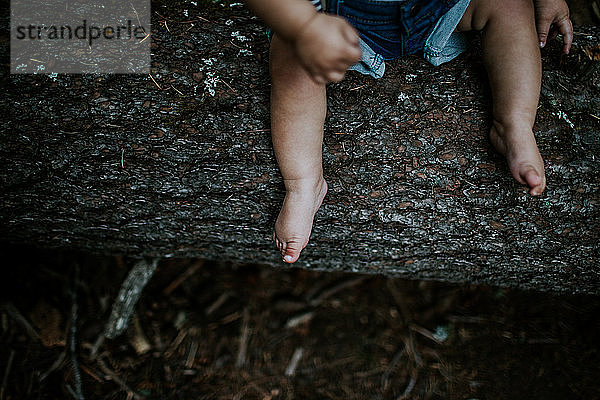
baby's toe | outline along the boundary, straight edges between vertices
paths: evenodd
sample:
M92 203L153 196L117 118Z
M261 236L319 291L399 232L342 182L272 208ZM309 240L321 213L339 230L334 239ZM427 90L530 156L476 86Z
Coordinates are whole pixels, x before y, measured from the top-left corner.
M287 245L287 243L286 242L281 240L277 237L275 237L275 242L277 247L283 255L286 249Z
M295 240L286 242L285 248L282 251L282 257L284 262L288 263L292 263L298 260L302 249L300 242Z
M529 193L532 195L540 195L544 191L545 187L544 177L532 166L522 169L521 176L523 180L527 185L530 189Z
M545 176L543 172L540 173L537 168L533 165L529 164L518 164L511 168L513 177L520 183L528 186L530 195L540 195L544 191L545 187Z

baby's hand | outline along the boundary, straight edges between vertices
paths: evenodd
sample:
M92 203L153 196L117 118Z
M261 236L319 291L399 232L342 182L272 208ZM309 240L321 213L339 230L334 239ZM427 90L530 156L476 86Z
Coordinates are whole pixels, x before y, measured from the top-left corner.
M540 43L540 47L544 47L548 39L553 39L559 31L563 36L563 52L568 55L573 39L573 27L569 15L569 9L564 0L535 0L536 18L536 23L537 31Z
M317 13L302 29L296 37L294 41L295 50L302 64L317 82L324 83L343 80L345 72L349 67L360 60L361 54L359 43L359 37L356 31L347 21L340 17Z

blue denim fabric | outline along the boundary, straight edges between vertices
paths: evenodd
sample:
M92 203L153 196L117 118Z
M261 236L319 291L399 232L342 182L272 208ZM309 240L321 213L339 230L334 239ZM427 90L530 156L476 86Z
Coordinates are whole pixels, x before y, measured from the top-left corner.
M423 51L426 40L433 30L439 19L460 0L341 0L328 0L327 5L327 12L341 16L347 19L358 31L362 40L376 53L381 55L386 60L397 58L404 55L414 54Z
M385 64L383 56L375 52L359 37L359 44L362 54L361 59L358 63L351 66L348 70L354 70L363 74L371 76L375 78L380 78L384 75L385 71Z
M424 50L424 57L432 64L436 66L449 61L456 57L467 48L468 42L468 33L464 32L454 32L457 26L465 12L471 0L459 0L457 4L448 11L437 23L433 31L426 40Z

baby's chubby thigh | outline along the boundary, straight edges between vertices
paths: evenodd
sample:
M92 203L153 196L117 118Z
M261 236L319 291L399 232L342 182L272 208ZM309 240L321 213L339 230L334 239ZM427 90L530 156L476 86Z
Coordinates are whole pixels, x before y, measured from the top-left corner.
M491 19L500 19L509 23L518 24L525 20L529 20L530 24L534 25L535 21L533 17L533 2L529 0L505 0L501 1L493 0L471 0L456 29L458 31L464 32L471 31L480 31L484 30ZM531 18L521 18L524 16L531 16Z

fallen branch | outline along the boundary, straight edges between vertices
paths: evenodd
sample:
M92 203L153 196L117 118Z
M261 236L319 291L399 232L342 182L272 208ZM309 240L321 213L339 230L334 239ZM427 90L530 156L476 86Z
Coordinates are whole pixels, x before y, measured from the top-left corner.
M106 338L112 339L119 335L126 330L130 319L134 311L138 300L141 295L144 288L154 273L159 260L155 258L151 261L142 260L136 263L123 283L117 298L113 304L109 320L105 328L104 334Z

